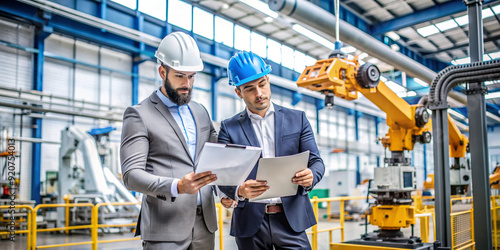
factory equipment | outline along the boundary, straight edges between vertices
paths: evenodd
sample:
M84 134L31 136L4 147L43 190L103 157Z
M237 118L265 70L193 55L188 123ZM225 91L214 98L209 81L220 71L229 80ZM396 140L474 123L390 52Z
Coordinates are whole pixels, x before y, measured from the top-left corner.
M375 205L371 207L370 223L379 227L381 231L363 235L361 239L341 244L351 244L371 246L377 246L406 247L410 246L414 249L430 249L430 245L426 245L416 236L405 237L400 229L415 224L415 210L411 205L412 201L411 192L416 189L416 173L409 158L406 158L404 152L412 150L416 142L429 143L431 139L429 116L426 108L421 105L410 105L391 90L380 80L380 72L375 65L368 63L360 65L357 58L349 59L341 51L334 51L329 59L317 61L315 65L307 67L297 80L297 86L324 93L326 106L332 106L334 96L349 100L355 100L360 92L387 114L388 133L381 140L384 146L391 151L391 157L384 159L388 166L375 168L374 177L374 185L370 192L375 199Z
M66 194L70 194L75 203L82 202L98 203L103 202L138 202L107 166L103 167L96 143L95 139L88 133L82 131L73 126L70 126L61 131L61 140L58 189L59 189L58 203L64 203L63 196ZM99 218L106 222L106 224L119 224L132 223L133 219L138 216L140 209L139 205L131 207L107 205L103 210ZM90 223L90 217L89 208L75 208L71 209L72 214L70 216L72 223L81 224ZM63 209L59 209L59 224L65 218Z

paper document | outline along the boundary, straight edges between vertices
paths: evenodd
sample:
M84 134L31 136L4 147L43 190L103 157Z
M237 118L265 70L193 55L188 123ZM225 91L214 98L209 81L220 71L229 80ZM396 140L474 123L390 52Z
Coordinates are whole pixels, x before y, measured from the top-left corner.
M230 145L206 142L203 149L200 154L200 158L195 172L198 173L209 171L217 175L217 180L208 185L223 185L232 186L241 185L246 179L255 165L261 154L261 148L257 147L228 144Z
M267 184L270 188L261 195L249 200L252 201L256 201L264 199L274 198L295 195L297 192L298 185L292 183L292 179L298 171L305 169L308 166L309 150L298 154L288 156L271 158L260 158L257 173L256 180L266 180Z

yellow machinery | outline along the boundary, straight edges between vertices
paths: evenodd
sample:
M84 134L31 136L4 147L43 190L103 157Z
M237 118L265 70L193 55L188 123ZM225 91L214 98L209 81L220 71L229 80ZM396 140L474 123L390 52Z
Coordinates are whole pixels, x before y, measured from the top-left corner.
M416 189L416 172L409 159L404 157L404 151L413 150L415 142L427 143L431 141L431 125L427 109L422 105L410 105L391 90L380 80L380 72L375 65L368 63L360 65L357 58L347 59L341 51L335 50L329 59L317 61L315 65L307 67L296 81L298 86L323 93L325 97L325 106L333 106L333 97L336 96L348 100L358 99L358 91L387 114L388 133L381 140L384 146L391 151L391 157L384 159L388 166L375 168L374 187L369 191L376 200L375 205L371 207L370 224L379 226L380 231L373 233L367 233L357 240L331 245L331 249L383 249L432 249L432 245L423 243L420 238L412 236L406 238L400 229L411 226L416 222L414 209L411 205L412 203L411 192ZM466 142L464 148L456 147L453 152L460 152L465 149Z

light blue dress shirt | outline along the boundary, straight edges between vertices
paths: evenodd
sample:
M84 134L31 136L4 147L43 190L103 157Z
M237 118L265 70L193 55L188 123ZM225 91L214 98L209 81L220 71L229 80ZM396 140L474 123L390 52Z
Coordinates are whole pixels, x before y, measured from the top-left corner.
M188 104L180 106L174 103L159 90L157 90L156 94L169 110L183 134L185 140L187 144L190 155L194 162L196 154L196 145L197 139L196 128L196 124ZM175 179L172 183L171 189L172 197L177 197L178 195L177 184L180 179ZM200 197L198 193L198 205L200 205Z

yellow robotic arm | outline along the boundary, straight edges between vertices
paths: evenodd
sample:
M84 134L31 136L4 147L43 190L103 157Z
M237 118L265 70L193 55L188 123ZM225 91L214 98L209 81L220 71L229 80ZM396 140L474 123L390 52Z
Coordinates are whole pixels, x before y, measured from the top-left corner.
M405 150L413 150L415 142L430 143L431 135L430 131L432 127L429 122L429 114L425 108L419 105L410 105L403 99L398 96L380 80L380 72L376 66L368 63L360 66L358 62L357 58L352 59L340 58L337 57L318 61L314 65L307 67L300 76L297 81L297 85L315 91L323 92L326 96L326 105L329 106L333 105L333 95L348 100L353 100L358 98L358 92L362 93L369 100L387 114L387 123L389 127L388 133L382 140L383 145L388 148L393 152L401 152Z

